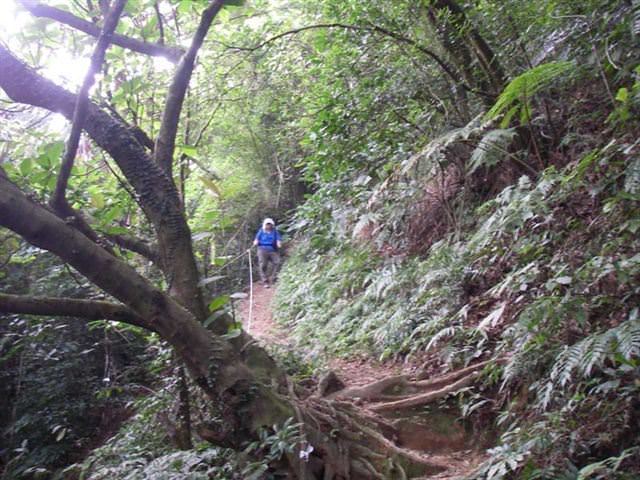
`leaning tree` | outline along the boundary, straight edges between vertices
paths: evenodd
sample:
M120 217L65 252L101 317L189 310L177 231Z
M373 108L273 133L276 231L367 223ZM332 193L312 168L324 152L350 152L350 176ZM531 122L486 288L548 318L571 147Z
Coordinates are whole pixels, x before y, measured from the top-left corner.
M330 400L316 397L302 401L296 397L295 388L268 355L245 333L230 339L223 321L204 327L208 312L199 284L200 278L185 207L175 180L174 159L181 112L200 48L217 14L225 7L225 0L205 2L187 49L142 41L115 32L126 1L100 2L91 22L69 12L29 0L23 0L22 5L34 15L62 23L96 39L91 64L80 90L73 93L46 78L0 43L0 87L13 102L63 114L71 123L56 182L45 202L37 200L26 186L21 187L0 164L0 224L36 247L52 253L81 274L107 295L108 300L38 297L0 293L0 312L101 319L124 322L155 332L175 349L197 385L205 392L218 419L199 430L207 440L236 449L256 436L262 427L286 422L291 417L300 422L304 440L315 448L310 460L305 456L291 455L286 463L299 478L405 478L445 468L433 460L393 443L394 428L380 416L359 414L344 398L388 399L383 392L391 386L409 385L406 378L396 377ZM164 101L160 125L155 139L90 98L95 75L104 68L107 48L121 48L147 55L161 55L177 64ZM119 176L144 215L155 237L153 244L131 236L104 234L69 199L70 181L82 131L117 164ZM416 395L397 405L387 401L378 411L415 406L443 396L447 385L424 382L410 385ZM126 249L152 262L161 271L167 287L162 289L127 261ZM470 370L448 380L454 388L472 381L478 373Z

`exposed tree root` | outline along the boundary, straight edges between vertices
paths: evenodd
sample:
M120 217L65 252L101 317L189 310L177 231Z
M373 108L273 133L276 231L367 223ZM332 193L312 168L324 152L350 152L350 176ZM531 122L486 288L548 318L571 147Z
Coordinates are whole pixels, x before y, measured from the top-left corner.
M342 380L332 373L322 378L316 395L297 398L295 386L288 382L289 399L294 398L293 411L305 440L300 446L300 452L313 446L313 451L307 461L296 452L287 456L287 462L294 478L304 479L343 480L378 479L398 480L439 478L450 480L470 471L480 460L481 456L472 450L480 446L471 444L468 433L456 420L456 414L434 408L428 412L420 407L444 397L478 380L487 365L501 363L504 359L493 359L432 378L426 378L422 375L391 375L363 386L344 388ZM261 364L262 360L251 363Z
M396 436L394 426L384 419L366 414L349 403L332 401L316 398L309 398L301 409L304 413L307 438L324 461L324 470L321 478L376 479L403 479L441 472L448 468L447 464L429 457L425 454L398 446L394 441Z
M328 396L331 399L337 399L358 398L367 401L374 401L379 400L382 396L387 397L390 395L384 395L385 392L397 387L404 387L408 385L409 381L407 375L398 375L400 376L388 377L361 387L353 387L338 391Z
M419 385L424 386L434 387L438 384L447 384L475 370L481 369L490 364L501 364L507 359L504 357L489 359L449 373L435 378L427 380L424 373L418 375Z
M366 402L386 402L370 408L375 411L416 406L436 400L445 396L449 393L468 385L479 376L479 372L488 364L501 362L505 359L491 359L444 375L433 379L426 380L422 379L410 381L408 375L400 375L385 378L363 386L344 389L327 396L326 398L340 400L355 399Z
M451 393L469 385L480 376L481 371L477 371L471 373L455 382L438 390L432 391L425 393L404 397L397 400L370 406L369 409L376 412L382 412L396 410L406 408L411 408L424 405L444 397Z
M306 436L323 460L324 466L319 478L328 479L342 478L349 479L391 479L428 478L433 475L442 474L454 465L445 457L439 457L425 452L445 451L459 451L466 442L463 430L444 434L433 431L428 425L413 417L403 420L383 418L380 414L396 416L404 411L410 412L414 409L435 401L472 384L481 376L483 368L492 363L501 363L504 359L500 358L481 362L436 378L412 380L406 375L391 376L360 387L347 388L330 394L323 398L312 396L302 403L300 408L307 427ZM358 408L365 402L365 408Z

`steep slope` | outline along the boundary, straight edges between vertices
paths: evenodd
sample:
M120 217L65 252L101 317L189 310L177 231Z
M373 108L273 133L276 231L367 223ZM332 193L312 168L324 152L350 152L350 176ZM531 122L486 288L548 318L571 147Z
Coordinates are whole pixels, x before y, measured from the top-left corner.
M476 478L557 478L561 476L636 475L640 450L638 401L640 338L640 243L637 232L640 221L638 120L623 114L630 108L637 113L637 104L619 104L614 110L585 79L566 83L567 65L558 63L550 81L566 93L568 88L578 89L563 118L542 121L566 125L555 149L533 155L540 165L521 163L523 145L518 138L532 133L517 127L509 130L477 121L433 140L425 149L403 161L385 181L368 188L327 186L320 196L335 209L333 223L305 227L297 251L283 272L276 305L286 328L292 330L300 349L348 355L355 350L375 356L404 358L428 356L431 373L446 369L454 372L483 360L491 360L485 369L450 392L449 405L457 404L467 422L478 430L495 428L501 436L489 459L476 473ZM497 104L508 110L518 96L512 93L532 78L552 71L543 65L513 80ZM627 99L626 92L639 92L638 78L619 89L618 98ZM608 117L606 123L594 123L595 116Z

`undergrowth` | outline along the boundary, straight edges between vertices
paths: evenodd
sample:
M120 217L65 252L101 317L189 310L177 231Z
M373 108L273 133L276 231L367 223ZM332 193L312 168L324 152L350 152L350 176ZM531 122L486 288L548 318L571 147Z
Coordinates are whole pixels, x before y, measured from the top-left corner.
M456 195L467 211L463 213L451 202L455 223L421 255L411 255L406 248L388 247L416 198L414 179L399 176L370 191L368 199L352 202L350 213L343 210L339 229L329 227L331 241L322 243L319 231L307 226L294 254L283 270L276 299L280 318L292 332L300 346L316 355L364 353L382 358L430 354L452 368L495 356L507 359L491 378L463 396L464 410L472 415L495 416L502 437L474 478L492 479L505 478L637 478L640 453L637 425L640 421L640 238L640 190L638 186L638 144L631 122L622 130L610 117L612 127L606 135L583 142L584 149L563 165L546 167L539 175L525 174L488 201L474 203L473 197ZM463 138L486 138L487 126L468 126ZM332 198L324 192L324 209L340 203L340 194ZM439 151L441 162L451 150L450 145ZM439 150L427 146L428 157L434 158ZM410 187L406 196L399 195L403 185ZM427 168L422 175L434 173Z
M188 450L178 450L167 439L166 433L159 425L157 417L168 409L173 400L168 393L156 393L136 402L137 414L120 429L119 433L93 452L82 464L73 465L62 472L63 478L77 478L81 480L108 480L112 479L131 480L254 480L266 478L279 478L278 463L285 455L290 455L303 440L299 424L290 419L283 424L261 429L258 440L247 444L242 451L213 446L204 440Z

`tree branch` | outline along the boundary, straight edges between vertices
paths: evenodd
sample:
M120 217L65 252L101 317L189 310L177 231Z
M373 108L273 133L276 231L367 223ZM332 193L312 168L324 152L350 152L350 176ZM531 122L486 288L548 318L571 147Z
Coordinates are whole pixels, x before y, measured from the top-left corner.
M219 352L222 358L234 359L231 345L219 338L210 336L210 332L203 327L189 311L168 295L157 289L130 266L113 256L41 205L27 197L17 186L7 179L0 177L0 225L10 229L30 243L56 255L101 289L127 306L142 319L142 327L155 331L175 347L196 377L207 375L206 369L202 371L200 356L219 358L212 350Z
M42 4L33 0L21 0L21 4L34 16L39 17L48 18L64 24L95 37L99 36L100 29L94 24L78 17L66 11L53 7ZM147 55L154 56L161 56L166 58L172 62L177 63L184 52L181 48L175 47L169 47L164 45L144 42L137 39L118 34L113 34L112 43L121 47Z
M396 32L393 32L377 25L364 26L338 23L330 23L326 24L316 24L303 27L278 34L258 44L251 47L231 46L227 46L228 48L245 51L255 51L272 42L281 38L308 30L330 28L340 28L355 31L364 31L372 33L377 33L395 40L401 43L409 44L424 54L432 58L445 73L458 85L470 92L484 96L490 96L489 93L478 91L474 89L463 81L456 73L453 67L448 64L442 58L432 51L417 43L416 41Z
M158 250L141 239L129 236L110 234L105 234L105 237L109 239L119 246L125 249L139 254L140 255L157 264L160 262L160 258Z
M109 320L122 322L148 329L149 324L124 305L105 301L76 299L72 298L37 297L22 295L16 295L0 293L0 313L17 313L50 316L66 316L83 318L89 320Z
M68 182L74 162L88 106L88 93L95 80L95 74L101 69L111 36L116 27L125 4L127 0L117 0L107 16L92 55L91 62L80 89L76 97L76 101L70 133L66 145L59 174L57 180L55 190L49 203L57 212L66 214L71 209L65 197Z
M167 96L160 129L156 141L154 152L154 157L156 162L171 179L172 173L172 166L176 135L186 91L188 87L194 67L196 56L215 17L224 4L224 0L213 0L202 13L199 24L189 49L181 59L174 76Z
M159 6L157 1L153 4L158 23L159 34L160 38L160 44L164 46L164 32L163 17L160 11Z
M207 315L201 292L197 285L199 275L193 255L190 230L183 213L181 201L173 182L151 158L125 125L103 111L90 101L84 128L94 141L113 158L137 194L136 198L157 233L159 249L163 260L162 267L176 297L200 319L204 319ZM0 86L12 100L44 108L71 118L75 103L74 95L39 75L35 71L13 56L4 46L0 43Z

